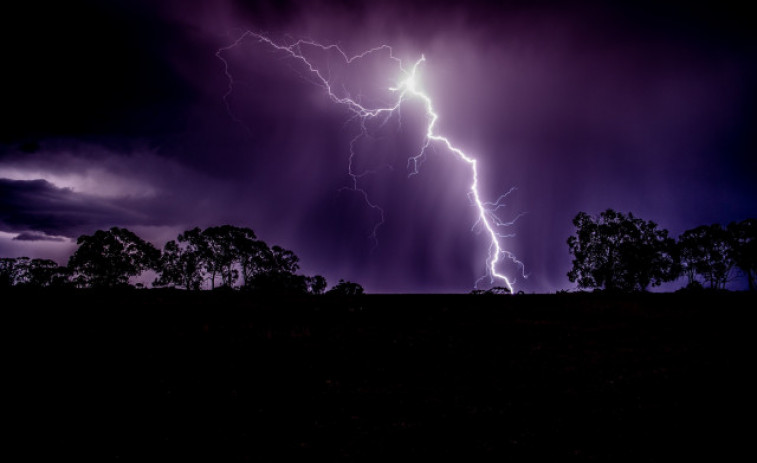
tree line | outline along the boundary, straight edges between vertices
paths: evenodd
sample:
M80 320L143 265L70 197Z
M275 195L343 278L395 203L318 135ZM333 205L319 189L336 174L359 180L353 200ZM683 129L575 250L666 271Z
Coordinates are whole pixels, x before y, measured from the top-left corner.
M0 258L0 288L13 286L42 287L112 288L130 286L129 280L148 270L157 272L153 287L176 287L190 290L230 288L261 293L292 294L330 294L358 295L364 292L359 284L342 280L328 291L326 279L321 275L309 276L298 274L299 260L295 253L279 246L270 247L249 228L224 225L201 229L197 227L179 234L175 240L169 240L161 251L128 229L115 227L78 237L78 247L64 267L49 259ZM573 220L576 231L566 242L574 259L567 278L581 289L591 288L625 292L640 291L685 277L689 288L723 289L737 275L745 276L750 292L757 288L757 219L752 218L722 226L718 224L700 226L683 232L677 240L670 237L667 230L659 228L656 223L608 209L595 217L580 211Z
M179 234L176 239L167 242L162 251L126 228L113 227L108 230L99 230L91 235L82 235L77 240L78 247L64 267L49 259L0 258L0 286L104 288L130 287L129 279L149 270L155 271L157 276L152 285L156 287L176 287L188 290L199 290L204 286L215 288L232 288L260 293L291 294L325 294L358 295L364 293L360 284L342 280L326 292L327 282L322 275L308 276L298 274L299 258L294 252L275 245L271 247L257 237L251 228L223 225L201 229L197 227Z
M689 289L708 287L712 289L722 289L738 275L745 277L750 291L756 290L757 259L757 219L752 218L730 223L725 227L719 224L703 225L683 232L676 240L670 237L668 231L660 228L653 222L634 217L632 213L625 214L609 209L594 217L584 212L579 212L572 221L577 233L567 239L567 244L573 257L571 270L567 274L570 281L577 283L579 288L591 288L625 292L640 291L685 277Z

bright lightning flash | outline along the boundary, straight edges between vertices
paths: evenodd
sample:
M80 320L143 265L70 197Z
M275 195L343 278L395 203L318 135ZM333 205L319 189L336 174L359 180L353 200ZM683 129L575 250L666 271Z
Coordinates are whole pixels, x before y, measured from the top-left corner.
M361 132L350 142L349 174L353 184L352 189L362 194L367 204L381 214L381 219L374 228L373 235L375 240L378 227L384 222L383 209L371 202L365 190L359 187L359 179L363 174L356 174L352 168L357 139L368 135L367 122L376 118L385 121L401 107L402 103L411 98L417 98L424 104L427 121L425 140L418 153L409 158L410 175L416 174L427 150L435 143L440 144L462 161L469 166L472 178L468 195L479 216L474 227L479 225L489 240L489 253L486 259L486 274L476 281L475 287L486 278L491 284L500 279L512 294L514 281L497 270L505 258L517 265L523 278L527 278L524 272L524 265L511 252L504 249L501 240L515 236L498 231L514 224L521 215L510 221L503 221L496 212L504 206L504 201L514 188L502 195L494 202L482 201L479 189L478 164L476 160L452 144L450 140L437 132L436 127L439 117L434 109L431 97L419 87L418 68L426 60L423 54L409 70L403 67L401 60L394 56L392 48L385 44L350 57L338 45L324 45L308 40L299 40L289 45L280 44L261 34L247 31L231 44L218 50L215 55L223 62L229 85L224 97L229 113L228 98L233 91L234 81L223 53L239 45L248 38L254 39L301 62L315 82L325 90L332 101L349 109L360 122ZM396 95L396 100L391 104L378 107L371 107L361 104L358 98L339 96L333 87L328 72L320 69L307 58L304 51L308 48L318 49L324 52L337 52L348 65L375 53L387 53L389 58L397 63L402 74L399 84L388 89Z

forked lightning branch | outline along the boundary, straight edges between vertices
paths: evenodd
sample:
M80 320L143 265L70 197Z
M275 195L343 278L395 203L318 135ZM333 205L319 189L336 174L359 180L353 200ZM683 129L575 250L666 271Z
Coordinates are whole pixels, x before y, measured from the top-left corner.
M420 162L429 148L436 144L449 152L462 162L462 166L470 171L471 181L468 195L477 212L477 219L474 229L479 225L489 244L488 253L485 258L485 274L475 282L476 287L487 278L491 285L501 281L512 294L515 280L498 270L506 259L517 265L520 275L525 279L524 266L513 253L504 248L502 241L515 235L505 232L521 215L510 221L502 220L496 212L504 206L504 201L512 189L492 202L483 201L480 193L478 161L453 144L449 139L438 132L437 123L439 119L430 96L421 89L420 69L425 60L423 55L409 67L405 67L400 59L394 55L392 47L384 44L350 57L337 45L325 45L309 40L298 40L288 45L276 42L266 36L247 30L231 44L218 50L215 55L222 61L229 84L224 100L228 104L228 98L233 91L234 80L224 53L250 39L269 47L302 64L303 68L327 94L331 101L348 109L360 120L361 133L356 136L350 145L349 174L352 180L352 189L361 194L368 206L380 212L382 219L374 226L374 239L377 228L383 223L383 210L371 200L365 190L360 187L359 176L352 170L356 140L367 133L367 122L376 118L385 118L400 110L402 104L410 99L420 100L424 108L427 122L424 140L417 152L407 158L412 175L418 173ZM398 84L387 89L396 97L390 104L373 108L349 96L339 96L333 87L329 69L320 69L304 52L305 47L338 54L347 66L376 53L387 53L390 59L398 65L400 74L396 80Z

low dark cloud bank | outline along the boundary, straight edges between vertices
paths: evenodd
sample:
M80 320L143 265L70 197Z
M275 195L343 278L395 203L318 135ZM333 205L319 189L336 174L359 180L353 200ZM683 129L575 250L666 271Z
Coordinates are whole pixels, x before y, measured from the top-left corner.
M43 233L37 232L23 232L11 239L21 241L41 241L64 242L65 238L58 236L51 236Z

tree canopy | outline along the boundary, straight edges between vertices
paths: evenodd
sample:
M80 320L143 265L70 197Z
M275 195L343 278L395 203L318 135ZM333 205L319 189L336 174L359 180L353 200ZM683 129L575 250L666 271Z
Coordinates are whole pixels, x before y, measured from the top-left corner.
M338 283L325 294L331 295L342 296L361 296L364 292L363 288L360 284L340 279Z
M0 288L19 286L43 287L60 286L73 286L81 288L107 288L130 286L129 279L149 270L156 271L153 287L176 287L188 290L215 289L218 282L219 288L238 289L261 294L292 295L322 295L327 287L327 280L321 275L311 276L296 274L300 267L299 258L294 252L277 245L270 247L249 228L223 225L202 229L196 227L179 234L176 239L167 241L162 252L127 229L116 227L106 230L98 230L91 235L82 235L77 239L78 248L69 259L67 267L48 259L10 258L0 258ZM355 284L351 291L363 288ZM136 287L145 287L141 282Z
M136 276L148 269L154 269L159 265L160 253L151 243L145 241L132 232L124 228L114 227L106 231L98 230L92 235L83 235L78 238L77 243L79 247L70 258L68 265L77 284L93 287L106 287L110 288L127 284L130 277Z
M116 227L106 230L99 230L90 235L82 235L77 239L78 248L69 259L68 266L60 266L50 259L0 258L0 288L18 286L46 287L55 286L68 286L100 288L111 288L129 285L129 279L140 275L147 270L154 270L156 274L153 287L177 287L187 290L199 290L205 287L237 288L252 292L270 294L323 294L327 286L327 280L321 275L310 276L297 274L300 258L292 251L277 245L270 247L249 228L224 225L202 229L196 227L179 234L176 239L167 241L162 252L127 229ZM355 293L359 285L349 283L356 286L339 287L339 291Z
M756 281L757 277L757 219L752 218L737 222L733 222L728 225L727 229L730 239L730 248L731 258L735 266L738 267L747 279L749 290L755 290L757 287Z
M263 241L258 239L252 229L227 225L202 229L196 228L183 232L174 240L167 242L163 250L158 277L153 284L157 286L178 286L188 289L199 289L204 281L208 282L211 289L216 288L216 281L220 276L220 287L232 288L237 287L249 291L261 293L294 294L322 294L326 286L326 279L319 275L311 277L295 274L299 269L299 257L292 251L277 245L270 247Z
M726 229L718 224L700 226L686 231L680 236L677 244L683 273L687 276L690 285L694 283L694 275L700 275L711 289L723 289L730 278L734 263L732 256L732 244Z
M568 277L571 282L577 282L580 288L602 288L608 290L631 291L644 291L650 286L656 286L676 278L678 274L674 240L668 237L668 231L658 228L657 224L634 217L632 213L624 214L608 209L597 217L593 217L584 212L579 212L573 220L577 235L568 238L567 242L570 252L574 257Z

